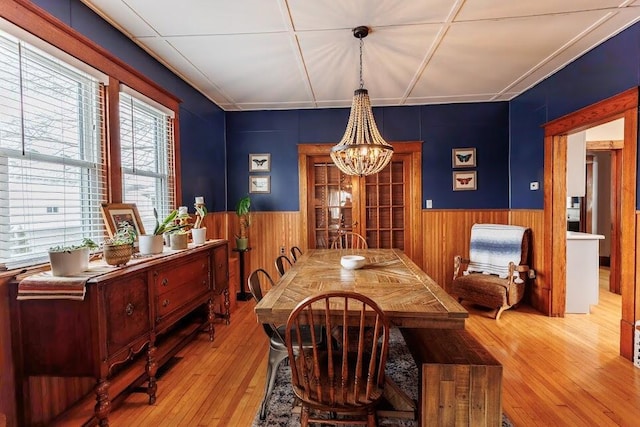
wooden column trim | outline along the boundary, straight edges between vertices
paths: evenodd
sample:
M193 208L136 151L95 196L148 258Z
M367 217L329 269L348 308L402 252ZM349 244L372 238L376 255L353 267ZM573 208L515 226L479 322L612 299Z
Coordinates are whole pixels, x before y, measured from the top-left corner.
M576 132L604 123L608 122L618 117L623 117L625 111L638 106L638 92L637 88L633 88L626 91L576 111L544 124L545 136L556 135L569 132L569 131Z
M637 268L639 260L638 250L636 246L636 237L637 233L635 217L637 202L636 198L637 182L638 92L636 87L635 96L635 106L625 111L624 116L624 146L622 150L622 174L620 212L621 217L619 234L620 240L620 287L622 298L621 330L620 339L620 354L631 361L633 357L634 329L635 319L640 319L640 291Z
M545 124L545 163L544 180L545 184L544 197L545 219L545 269L551 280L547 285L551 293L550 315L563 316L565 311L566 279L566 211L566 134L571 131L580 131L619 118L624 118L624 143L622 148L620 194L620 218L619 245L616 250L620 250L620 282L622 297L622 311L620 331L620 354L628 359L632 358L634 328L633 323L640 313L640 291L637 284L640 280L639 274L636 267L640 261L636 247L637 234L636 223L637 153L638 101L638 88L634 87L622 93L589 106Z
M119 102L119 81L110 76L106 97L106 127L105 131L106 137L106 145L108 174L107 178L108 198L108 203L122 203L122 181L121 158Z

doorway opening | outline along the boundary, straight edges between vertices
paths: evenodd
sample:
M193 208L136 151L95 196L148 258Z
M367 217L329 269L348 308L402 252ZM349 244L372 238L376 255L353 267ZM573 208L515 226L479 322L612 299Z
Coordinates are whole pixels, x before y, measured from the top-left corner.
M612 187L620 190L612 192L610 276L611 287L618 287L622 298L622 305L620 325L620 354L630 360L633 356L634 325L637 290L635 277L636 255L636 192L637 158L638 89L635 88L553 121L545 124L545 183L544 206L545 215L544 264L550 268L545 283L546 294L541 297L547 304L548 313L552 316L564 316L566 305L566 246L567 222L567 134L588 129L616 119L624 118L624 129L623 146L612 151L611 167L616 171L611 173ZM624 249L624 263L621 249Z

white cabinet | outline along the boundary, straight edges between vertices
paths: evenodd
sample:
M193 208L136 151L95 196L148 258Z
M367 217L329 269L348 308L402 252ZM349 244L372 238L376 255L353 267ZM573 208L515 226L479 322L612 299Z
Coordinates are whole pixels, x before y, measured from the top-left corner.
M566 257L566 313L590 313L590 305L594 305L598 304L599 289L599 240L604 239L604 236L577 232L568 231L567 234Z

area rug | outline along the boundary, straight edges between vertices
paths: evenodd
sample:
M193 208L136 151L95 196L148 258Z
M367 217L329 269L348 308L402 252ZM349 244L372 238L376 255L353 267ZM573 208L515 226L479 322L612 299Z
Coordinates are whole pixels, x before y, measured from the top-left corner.
M278 369L274 390L269 400L267 416L263 422L259 418L259 412L255 416L252 427L296 427L300 425L299 413L292 413L294 402L294 395L290 385L291 371L288 364L282 363ZM385 374L394 381L411 399L418 400L418 369L409 351L399 330L392 328L390 336L389 355ZM387 427L418 427L418 421L404 419L379 417L377 425ZM515 427L503 414L502 427Z

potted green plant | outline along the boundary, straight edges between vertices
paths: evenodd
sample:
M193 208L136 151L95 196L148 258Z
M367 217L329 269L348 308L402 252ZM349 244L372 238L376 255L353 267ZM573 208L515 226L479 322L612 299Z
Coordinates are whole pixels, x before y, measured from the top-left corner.
M179 214L177 209L172 210L162 222L159 221L157 211L154 207L153 211L156 223L153 233L139 236L139 250L141 254L145 255L162 253L164 240L163 235L184 228L184 227L176 222L176 218Z
M136 230L129 222L123 221L118 223L118 227L113 237L105 240L103 244L103 258L107 264L116 266L125 265L131 258L133 254L134 244L136 237Z
M186 249L188 246L188 229L191 225L189 222L191 218L188 212L188 208L185 206L181 206L179 209L174 221L179 227L168 232L170 241L170 245L171 249L176 250Z
M203 226L204 219L207 214L207 209L204 203L204 197L196 197L196 202L194 205L196 213L196 218L193 227L191 231L194 244L198 245L206 242L206 227Z
M90 256L90 250L98 248L98 245L92 240L88 238L84 238L80 244L76 245L72 245L56 246L49 248L48 253L53 276L73 276L87 270Z
M238 217L239 221L239 232L236 236L236 245L237 249L242 250L246 250L248 246L248 240L247 231L251 223L251 216L250 212L251 202L250 197L247 195L239 200L236 207L236 213Z

